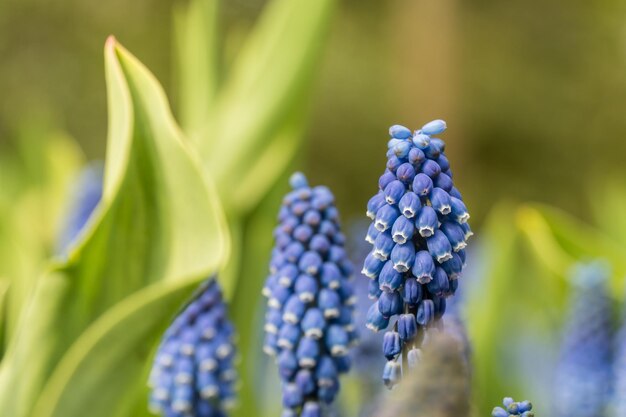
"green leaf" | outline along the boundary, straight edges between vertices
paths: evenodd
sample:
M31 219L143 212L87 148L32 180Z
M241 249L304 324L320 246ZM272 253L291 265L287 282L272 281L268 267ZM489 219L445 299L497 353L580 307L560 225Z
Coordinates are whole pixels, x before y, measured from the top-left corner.
M111 401L98 410L88 406L90 415L111 416L111 409L125 403L119 396L136 391L131 388L136 379L119 376L121 371L114 366L104 369L95 366L99 374L86 379L83 369L93 365L94 355L89 349L111 348L110 361L123 360L135 376L137 361L144 362L146 357L133 357L138 352L148 352L158 338L157 327L164 325L163 318L172 316L178 303L193 280L214 273L224 262L228 253L229 241L223 216L215 190L201 169L191 144L182 136L171 115L165 95L155 78L133 57L111 38L107 43L105 53L109 106L109 133L103 197L84 233L67 260L60 260L39 280L31 299L21 315L19 329L0 368L0 410L14 417L41 416L30 411L42 389L45 393L37 407L38 413L68 417L84 415L85 408L74 414L77 401L103 395ZM120 342L115 335L124 330L129 334L135 331L146 332L142 339L131 338L131 345L123 358L113 345ZM89 386L94 390L80 400L51 381L69 379L66 387ZM146 312L143 327L136 327L137 313ZM145 287L158 288L151 292L141 295ZM164 310L158 314L152 314L157 304Z
M336 0L321 0L313 2L294 2L290 0L274 0L268 5L229 72L230 76L223 87L217 104L214 124L207 127L200 143L200 149L205 166L215 177L226 204L238 211L242 209L230 201L233 190L250 189L255 186L241 182L241 176L261 158L267 161L281 146L281 160L291 160L296 149L275 144L268 146L270 140L282 141L293 140L293 135L285 132L295 132L291 118L305 110L309 100L313 77L326 36L325 36ZM263 172L267 179L261 183L255 195L248 197L247 207L254 207L258 200L275 181L277 173ZM243 192L234 191L236 195L242 196Z

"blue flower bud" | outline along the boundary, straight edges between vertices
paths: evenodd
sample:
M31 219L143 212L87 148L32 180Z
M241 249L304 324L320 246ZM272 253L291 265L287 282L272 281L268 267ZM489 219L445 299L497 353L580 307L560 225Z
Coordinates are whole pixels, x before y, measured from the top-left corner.
M374 243L373 256L383 261L387 260L395 244L389 233L383 232L378 235Z
M324 317L329 318L334 318L339 316L341 304L342 304L339 294L335 291L326 288L322 288L319 293L318 300L318 307L323 311Z
M294 294L288 300L284 307L283 312L283 320L288 323L295 324L299 323L305 312L306 308L305 304L301 300L298 295Z
M312 227L315 227L319 225L322 219L322 217L319 211L317 210L313 210L313 209L308 211L304 214L303 221L304 223Z
M403 306L402 299L401 295L397 292L384 292L384 290L377 302L378 307L379 311L383 317L389 318L402 312Z
M435 271L435 264L432 257L429 252L423 250L416 253L416 256L412 270L412 274L417 280L421 284L425 284L431 281L434 275Z
M407 128L401 125L394 125L389 128L389 135L394 138L401 139L407 139L411 137L412 135L412 131Z
M407 359L408 365L410 369L415 369L418 365L421 360L421 352L418 348L413 348L408 351L407 355Z
M362 274L371 279L376 279L379 275L386 261L381 260L373 255L373 253L369 253L364 262L364 265L362 270Z
M308 303L313 301L318 291L319 286L317 280L311 276L306 274L302 274L295 280L295 292L299 298L303 303Z
M316 389L316 382L314 376L313 371L306 369L300 369L296 374L294 379L296 384L300 390L304 395L311 395Z
M343 276L339 268L335 263L331 262L325 262L322 266L321 270L320 275L321 282L323 286L333 289L337 289L341 284Z
M321 310L317 308L309 308L306 312L301 322L301 326L305 336L310 338L319 339L323 336L324 330L326 326L326 320Z
M413 314L403 314L399 316L397 323L398 325L398 333L401 340L405 342L412 340L416 337L417 333L417 325L415 317Z
M530 401L526 400L525 400L518 403L518 409L520 413L522 413L533 410L532 409L532 405Z
M413 192L419 196L424 197L429 195L433 187L433 182L431 178L424 173L418 173L414 178L413 182L412 187Z
M384 317L379 311L378 302L376 302L369 308L366 319L366 327L371 330L375 332L386 329L389 324L389 318Z
M419 211L421 207L421 202L418 196L413 192L410 191L405 193L403 197L400 200L398 206L403 216L409 219L413 218ZM366 239L369 243L373 243L368 240ZM369 237L369 231L368 234Z
M277 343L278 339L278 335L276 334L270 333L266 333L264 341L263 350L265 353L271 356L275 356L277 353L278 349L278 345Z
M277 334L282 321L282 314L280 309L270 308L266 314L266 322L264 328L265 332Z
M380 232L376 228L374 223L371 223L368 229L368 231L365 239L368 243L373 244L376 238Z
M376 214L378 210L386 204L385 197L383 192L380 192L377 194L368 201L366 215L373 220L376 218ZM394 178L395 180L395 175Z
M284 249L282 253L286 261L293 263L297 262L298 260L303 254L305 250L303 245L299 242L295 241L291 241Z
M330 325L327 330L325 341L326 345L332 356L342 356L348 354L348 348L349 338L347 333L345 329L338 325Z
M421 164L425 159L425 155L423 151L421 149L417 148L412 148L409 152L408 157L408 161L416 168L420 166Z
M405 141L395 145L392 149L394 154L399 158L406 158L411 148L411 144L407 141Z
M408 163L404 163L398 167L396 173L396 178L403 183L408 185L412 184L414 178L416 173L414 168L412 164Z
M321 257L317 252L311 251L306 251L302 256L299 261L298 266L301 271L311 275L317 274L322 265L323 261Z
M450 242L445 235L440 230L436 230L434 235L426 238L427 247L429 252L433 258L437 259L437 262L442 263L452 258L452 248Z
M395 361L388 361L385 365L383 372L383 381L386 387L390 389L399 383L402 377L402 369L401 364Z
M408 242L404 244L396 244L392 251L390 255L390 259L393 264L394 269L399 272L406 272L410 270L414 263L415 257L415 247L412 242Z
M313 251L317 252L321 254L325 254L329 251L331 247L331 243L326 235L319 234L315 234L309 243L309 248Z
M390 332L385 332L383 339L383 353L387 360L391 360L396 358L400 354L402 347L399 333L394 331Z
M420 133L418 133L414 135L412 140L414 145L418 148L418 149L423 150L427 149L430 143L430 137L427 135Z
M278 272L277 276L278 284L284 287L289 287L292 285L299 273L298 269L295 265L291 264L287 264L281 268Z
M463 263L460 257L454 252L451 259L442 263L441 266L447 275L450 280L457 280L461 275L462 270L463 266Z
M463 249L467 246L465 236L465 232L461 226L457 223L449 222L444 222L440 227L442 231L446 236L450 242L452 247L453 251L457 252Z
M326 355L319 358L317 366L315 370L316 378L318 382L318 386L332 386L338 377L338 372L335 363L331 357Z
M289 182L290 186L294 189L298 189L308 187L308 183L306 177L300 172L296 172L290 177Z
M298 368L298 360L296 356L293 351L289 350L282 350L277 359L277 363L279 368L279 372L282 378L286 379L290 379L295 373Z
M416 220L416 227L420 236L428 238L432 236L437 228L439 222L438 219L437 214L433 208L429 206L425 206L421 208L421 209Z
M437 176L434 181L434 186L440 188L449 193L452 190L453 186L453 182L450 176L443 172Z
M427 159L422 165L421 169L423 173L432 179L439 175L441 173L441 169L439 165L434 161L429 159Z
M389 205L385 205L378 210L376 214L375 223L375 227L381 232L383 232L390 228L398 217L400 216L400 212L395 206Z
M432 189L430 196L431 203L433 208L437 211L443 215L448 215L451 211L451 206L450 197L448 193L442 189L436 187Z
M294 349L294 348L301 336L300 326L289 323L284 323L279 330L278 338L277 342L277 346L284 349L290 350Z
M293 236L295 239L303 243L304 243L308 242L311 238L313 234L313 231L311 227L305 224L301 224L294 229Z
M368 298L375 300L377 300L382 292L380 288L379 279L374 279L376 280L371 280L368 284Z
M432 300L423 300L420 304L418 308L416 316L416 320L419 325L424 326L428 325L434 318L434 305Z
M318 390L318 396L321 401L328 404L334 401L339 390L339 382L337 378L331 385L320 386Z
M402 244L407 242L411 240L415 232L415 226L411 220L404 216L399 216L394 223L391 230L392 238L395 243Z
M301 415L301 417L322 417L322 413L320 405L315 402L309 401L304 404Z
M390 157L387 162L387 169L395 174L397 169L401 166L403 162L398 157L394 155L395 156Z
M298 360L298 365L304 368L312 368L316 366L320 353L320 349L318 341L314 339L305 336L299 342L296 355Z
M509 417L509 413L507 411L500 407L495 407L492 412L492 417Z
M469 219L469 214L465 205L461 200L455 197L450 197L451 215L458 223L462 224L466 223Z
M438 163L438 164L443 172L448 171L450 168L450 164L447 158L444 154L440 154L438 158L434 161ZM442 149L442 153L444 149L445 151L445 144Z
M421 130L423 134L431 136L433 135L437 135L443 133L446 129L447 127L445 121L441 120L434 120L424 125Z
M297 385L293 383L288 383L283 385L283 393L282 391L283 399L283 406L287 408L296 408L302 405L304 400L303 395L301 391Z
M272 289L272 293L270 298L268 301L268 305L273 308L279 308L283 306L287 301L292 294L292 289L279 285L277 285Z
M420 285L415 278L409 277L405 279L404 285L402 291L402 295L404 302L410 306L416 305L421 301L422 295L422 289Z
M388 158L390 158L395 157L395 153L393 152L393 148L397 145L406 140L401 139L393 138L387 142L388 151L387 154Z
M427 284L427 288L430 294L436 295L440 297L444 295L449 290L449 286L448 277L443 268L437 266L432 280Z
M441 296L433 295L432 302L433 300L434 311L434 315L436 319L437 319L441 318L444 314L445 313L447 304L445 296Z
M311 205L309 203L301 201L297 201L291 206L291 210L294 215L299 218L304 215L305 212L310 209Z
M389 292L393 292L397 290L402 286L403 282L403 275L395 269L394 263L391 260L386 262L381 271L378 278L379 288L380 286L381 291Z
M397 179L394 173L388 170L386 170L386 171L379 179L379 188L381 191L385 189L388 184Z

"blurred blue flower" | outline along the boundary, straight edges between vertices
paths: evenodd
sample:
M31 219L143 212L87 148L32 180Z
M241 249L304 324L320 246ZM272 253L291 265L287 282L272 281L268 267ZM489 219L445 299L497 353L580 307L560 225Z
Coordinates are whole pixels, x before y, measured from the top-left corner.
M615 352L613 368L614 383L611 406L612 406L611 415L617 417L626 415L626 309L622 313L622 321L621 326L616 336L614 345L615 347Z
M375 331L387 329L392 322L394 328L386 334L383 343L383 353L389 361L384 370L385 385L391 387L400 380L402 364L410 352L412 365L419 356L418 350L427 328L440 325L440 320L446 309L446 299L456 292L465 261L466 240L473 234L467 223L469 216L460 193L454 186L449 163L444 153L445 145L441 139L430 137L442 133L447 125L441 120L435 120L425 125L412 136L407 128L397 125L392 126L389 132L392 138L388 143L387 168L379 180L379 191L367 204L367 215L373 220L365 240L374 247L365 258L362 273L371 279L369 294L376 301L368 311L366 326Z
M573 290L569 311L566 321L556 371L554 399L556 415L563 417L600 417L604 415L605 407L608 402L611 388L612 324L611 302L607 294L607 283L609 276L609 268L605 263L597 261L590 263L577 265L571 276Z
M512 398L506 397L503 401L503 407L495 407L492 412L492 417L507 417L512 416L529 417L533 417L535 413L532 413L532 404L528 401L515 402Z
M275 357L282 382L284 416L320 417L324 406L332 402L339 391L339 375L348 371L351 364L348 348L357 338L353 315L356 299L350 278L353 268L344 249L346 238L341 232L337 210L334 203L334 197L328 188L322 186L310 187L302 173L295 173L290 181L293 190L285 196L278 218L279 224L274 232L275 246L270 264L270 273L262 292L268 299L265 328L266 334L264 349L266 353Z
M155 356L149 383L151 390L150 409L153 413L171 417L225 417L227 409L232 406L236 398L234 385L238 378L234 367L235 353L233 326L227 316L227 310L217 281L213 277L203 284L190 302L175 319L166 332Z

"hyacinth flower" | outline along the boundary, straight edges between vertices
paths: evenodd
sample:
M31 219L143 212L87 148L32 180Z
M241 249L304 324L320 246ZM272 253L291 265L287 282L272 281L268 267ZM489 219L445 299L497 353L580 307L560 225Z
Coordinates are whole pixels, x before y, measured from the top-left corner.
M234 367L235 351L233 327L227 316L227 311L219 285L215 279L211 278L203 284L189 303L176 318L167 330L157 351L149 381L151 392L149 407L153 413L169 417L227 417L226 412L236 401L235 384L238 378Z
M532 411L532 404L528 401L515 402L512 398L506 397L503 401L503 407L495 407L492 412L492 417L507 417L511 416L532 417L535 415Z
M454 185L449 162L444 152L446 146L442 140L434 137L447 129L444 121L434 120L413 133L406 127L395 125L390 127L386 169L379 180L379 192L367 203L367 214L372 220L365 239L373 248L365 259L362 272L370 279L368 296L375 301L368 310L367 327L376 332L387 329L393 321L392 329L384 334L383 353L387 360L383 373L383 381L390 389L401 379L403 361L413 368L417 364L420 354L419 349L425 329L438 324L446 309L446 298L454 294L465 263L466 240L473 234L468 224L469 215L460 193Z
M602 261L578 265L573 271L571 278L573 292L565 325L556 371L554 399L556 416L566 417L599 417L604 415L604 410L609 398L610 390L612 338L611 302L607 294L607 283L610 271Z
M356 299L349 279L353 269L344 248L345 236L341 233L338 214L333 195L328 188L322 186L310 187L302 173L295 173L290 180L292 191L285 196L278 218L279 224L274 232L275 244L270 265L270 273L262 293L268 298L265 328L264 352L276 358L282 384L284 416L320 417L327 404L333 401L339 391L339 375L348 371L351 365L347 350L357 337L353 319L353 312Z
M620 329L616 336L615 343L615 357L613 367L614 383L613 392L611 416L626 416L626 316L626 312L622 312L622 324Z

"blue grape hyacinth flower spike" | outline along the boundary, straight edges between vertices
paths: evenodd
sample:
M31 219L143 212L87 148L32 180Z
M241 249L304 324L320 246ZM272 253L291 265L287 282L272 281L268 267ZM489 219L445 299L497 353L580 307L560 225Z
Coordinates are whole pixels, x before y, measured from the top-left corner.
M150 409L153 413L169 417L227 417L226 412L236 401L235 384L238 379L234 366L236 351L234 343L234 329L227 316L227 310L217 281L213 277L203 284L191 301L181 312L166 331L155 357L149 383L151 388Z
M372 221L365 240L373 246L363 265L362 274L371 280L369 293L374 302L367 313L367 327L376 332L392 328L385 334L382 351L388 362L383 371L383 380L390 389L401 380L403 363L413 367L418 363L420 345L426 329L439 325L446 308L446 299L455 293L465 262L465 248L472 233L468 224L469 214L459 191L454 185L450 164L445 154L445 142L432 136L444 133L447 124L441 120L434 120L413 133L405 126L395 125L389 129L391 139L388 144L386 169L379 179L379 191L367 203L367 215Z
M278 218L279 224L274 231L275 245L270 266L270 274L266 281L263 291L268 300L265 327L266 336L263 351L276 358L282 384L284 416L320 417L326 405L333 401L339 391L339 375L348 371L351 365L348 350L357 337L353 319L353 311L356 300L350 279L353 269L344 247L346 239L341 230L333 194L324 186L310 187L302 173L295 173L290 181L293 190L285 196Z
M529 417L534 417L534 413L532 411L532 404L528 401L515 402L512 398L506 397L503 401L503 407L495 407L492 412L492 417L508 417L512 416Z

